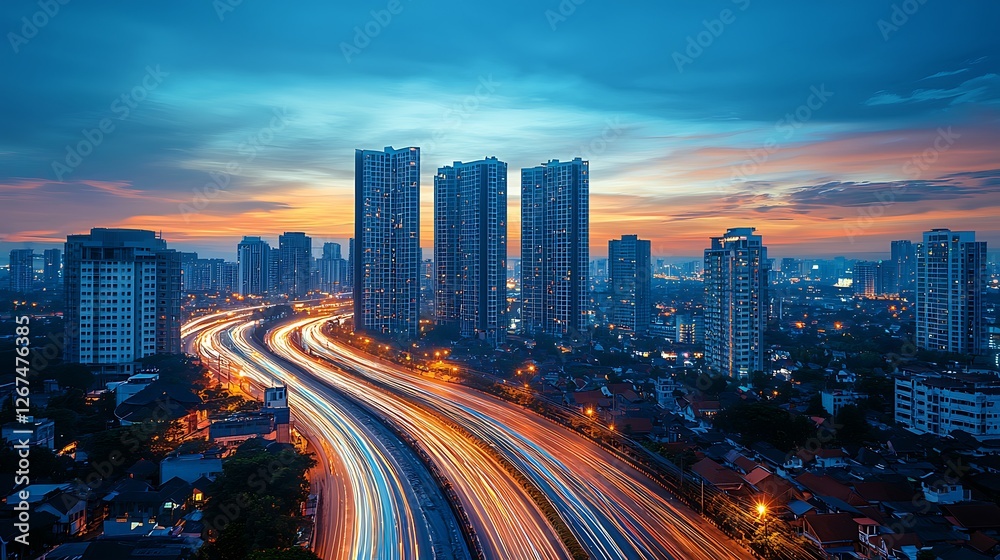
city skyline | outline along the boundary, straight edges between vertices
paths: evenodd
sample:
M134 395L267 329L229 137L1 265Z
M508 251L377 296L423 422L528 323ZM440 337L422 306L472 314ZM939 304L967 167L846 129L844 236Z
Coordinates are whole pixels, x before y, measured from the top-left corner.
M169 4L32 0L1 9L4 126L0 128L0 380L0 461L8 480L0 523L0 558L358 560L678 559L693 560L1000 560L1000 34L1000 1L850 0L834 4L751 0L430 2L270 3L218 0Z
M264 8L241 5L230 11L163 14L105 4L63 12L29 41L12 45L11 72L28 77L23 87L0 94L14 117L0 139L0 198L22 209L0 228L0 255L29 243L54 245L94 223L162 231L179 250L201 249L207 256L222 256L240 239L232 224L253 223L267 237L291 230L307 230L319 243L351 238L351 152L356 145L412 145L424 150L421 241L432 248L431 179L436 167L492 154L512 165L510 181L519 182L518 169L549 157L589 159L593 166L592 255L603 255L607 241L629 231L651 240L653 255L698 255L704 240L727 227L752 226L767 234L774 256L882 253L891 239L916 239L926 227L975 229L981 238L997 247L997 167L989 147L1000 143L996 126L1000 63L988 27L1000 7L979 1L976 19L932 2L895 24L891 4L856 3L843 13L800 12L740 0L712 5L644 6L643 17L598 4L580 5L567 15L554 8L518 2L479 29L427 42L425 31L453 8L403 6L373 37L356 35L373 21L368 5L335 8L311 4L293 15L296 26L281 26ZM106 37L131 28L136 43L125 51L83 38L76 29ZM284 50L263 52L253 35L233 31L266 26ZM519 255L518 192L509 197L511 258ZM596 40L607 26L634 30L614 37L617 51ZM657 64L620 57L619 52L658 52ZM817 32L832 25L852 38L846 53L839 38ZM55 37L64 31L82 47L65 52ZM418 60L400 71L396 56L404 48ZM744 56L755 62L752 73L730 71ZM1 20L10 29L21 29L16 9ZM51 91L63 92L58 102L33 104ZM78 82L76 67L86 67L94 79ZM198 49L181 48L189 36L202 38ZM952 40L925 44L946 30ZM82 144L87 156L66 157Z

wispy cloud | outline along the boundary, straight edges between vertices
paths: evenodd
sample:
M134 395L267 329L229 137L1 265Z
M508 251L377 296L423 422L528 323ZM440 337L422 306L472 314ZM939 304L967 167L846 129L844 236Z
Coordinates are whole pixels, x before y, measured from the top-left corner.
M1000 98L1000 75L989 73L968 80L953 88L925 89L919 89L903 95L882 91L877 93L867 100L866 104L871 106L882 105L926 102L930 101L949 100L951 105L955 105L964 103L983 102L996 103Z

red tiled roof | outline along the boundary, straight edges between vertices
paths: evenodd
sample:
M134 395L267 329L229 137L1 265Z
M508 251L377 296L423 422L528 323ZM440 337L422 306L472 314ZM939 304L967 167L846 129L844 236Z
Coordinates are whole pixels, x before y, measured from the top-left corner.
M965 504L953 504L941 506L946 518L956 526L968 529L989 529L1000 528L1000 507L993 503L969 503Z
M693 465L692 470L711 484L718 487L738 487L743 485L744 481L736 472L721 465L709 458L705 458Z
M634 434L647 434L653 430L653 422L651 418L637 417L621 417L617 421L623 431L629 431Z
M832 514L807 514L803 519L806 532L814 537L824 545L855 542L859 538L858 524L849 513L836 513Z
M740 454L733 462L735 466L736 466L745 472L749 473L754 470L757 466L756 462Z
M842 450L843 449L819 449L814 453L816 457L827 458L825 459L848 457L847 453Z
M743 477L747 482L755 486L763 480L772 474L771 472L766 469L762 467L757 467L749 472L748 474Z
M884 515L874 506L860 506L855 508L863 515L867 518L871 519L881 525L885 524L886 520Z
M872 482L858 482L854 484L854 491L863 499L867 502L880 502L911 501L916 498L913 491L908 485L900 483Z
M815 495L830 496L841 500L852 505L865 505L866 502L857 495L847 486L826 475L818 475L807 472L798 476L795 480Z
M978 531L974 532L970 537L969 546L982 553L986 553L996 547L1000 542L990 536Z

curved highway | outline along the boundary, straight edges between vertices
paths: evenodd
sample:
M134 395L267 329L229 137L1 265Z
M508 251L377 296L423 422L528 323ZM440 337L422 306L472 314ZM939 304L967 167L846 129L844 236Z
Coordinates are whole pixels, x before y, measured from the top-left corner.
M420 377L407 369L327 338L321 330L329 315L299 320L269 332L268 343L273 351L297 363L314 364L314 359L291 342L293 333L299 333L302 344L312 352L388 386L405 399L443 414L501 452L544 491L593 558L620 559L670 558L700 560L749 560L753 555L685 506L668 498L668 494L654 481L587 438L521 407L467 387ZM346 376L330 368L314 370L318 376L347 387ZM423 437L433 437L435 433L428 431Z
M240 311L199 318L185 326L185 335L190 337L192 347L209 362L223 356L238 367L240 375L263 387L278 383L289 386L290 405L297 425L321 451L318 458L324 476L320 485L320 507L314 544L315 551L324 559L386 559L469 558L468 551L459 533L456 520L443 496L419 459L382 425L322 384L297 375L295 371L254 348L248 332L254 325L249 312Z

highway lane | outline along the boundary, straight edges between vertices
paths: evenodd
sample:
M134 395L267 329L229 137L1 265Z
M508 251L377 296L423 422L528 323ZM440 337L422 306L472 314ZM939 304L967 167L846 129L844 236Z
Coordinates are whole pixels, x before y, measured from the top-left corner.
M485 556L492 559L544 559L567 558L569 554L554 530L522 487L493 455L437 414L392 393L385 392L357 378L335 371L327 364L313 359L298 350L288 337L298 326L289 324L268 332L266 340L269 348L277 349L277 354L293 362L312 376L323 381L376 411L419 442L434 464L447 478L469 518Z
M750 559L752 555L712 525L683 505L668 499L666 492L650 478L583 436L521 407L468 388L421 377L406 369L329 339L322 334L323 317L296 321L291 327L274 331L273 340L288 338L293 331L300 331L303 342L314 352L390 386L410 400L444 414L502 452L544 490L593 558L628 559L672 557L697 560ZM275 344L273 349L286 356L292 355L289 344Z
M202 319L186 330L198 352L209 361L224 355L240 368L240 375L263 387L277 382L288 385L291 406L298 426L312 437L311 441L321 450L318 459L326 476L319 482L322 508L314 545L322 558L349 559L374 558L383 559L469 558L468 552L460 536L454 516L427 471L414 454L382 425L320 384L300 381L295 373L250 346L248 331L253 325L246 313L232 313L222 320Z

